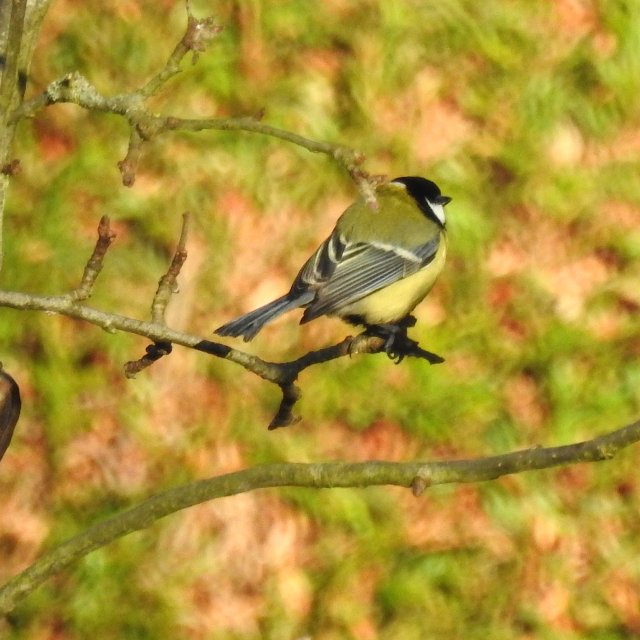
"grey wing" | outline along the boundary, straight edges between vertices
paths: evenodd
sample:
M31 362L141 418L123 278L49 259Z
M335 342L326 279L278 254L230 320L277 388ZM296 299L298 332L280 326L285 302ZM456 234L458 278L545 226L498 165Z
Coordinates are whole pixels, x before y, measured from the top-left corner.
M336 313L342 308L378 290L414 273L433 260L438 248L440 240L439 235L428 242L410 250L380 243L346 243L343 238L340 243L340 259L318 270L324 276L324 280L316 280L317 293L315 299L307 308L303 317L304 322L308 321L325 314ZM311 259L300 273L300 278L304 273L309 266L309 275L314 275ZM322 261L318 260L318 265L322 265Z
M310 290L316 291L331 278L336 268L343 258L345 250L349 245L341 235L334 231L318 248L302 267L291 288L290 293L297 295Z

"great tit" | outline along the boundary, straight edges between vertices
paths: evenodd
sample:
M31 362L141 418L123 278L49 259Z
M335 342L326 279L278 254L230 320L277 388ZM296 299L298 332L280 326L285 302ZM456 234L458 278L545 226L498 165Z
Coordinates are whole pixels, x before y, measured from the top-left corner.
M385 348L392 344L394 335L412 324L409 314L431 289L444 266L447 246L446 225L444 207L452 199L443 195L436 183L421 177L399 177L376 188L377 209L372 207L361 197L344 211L332 232L307 261L299 272L288 293L218 328L215 332L222 336L241 336L248 342L268 323L288 311L300 307L305 309L300 324L305 323L324 315L337 316L352 324L361 325L389 339Z

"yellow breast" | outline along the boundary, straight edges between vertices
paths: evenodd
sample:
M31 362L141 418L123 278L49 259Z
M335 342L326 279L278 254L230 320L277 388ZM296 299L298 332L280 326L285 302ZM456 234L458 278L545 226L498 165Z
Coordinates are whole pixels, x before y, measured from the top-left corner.
M432 288L445 263L446 253L446 239L444 233L438 249L434 258L427 267L413 274L375 292L366 297L359 300L346 307L340 309L339 316L362 316L367 324L380 324L397 322L408 315L424 298Z

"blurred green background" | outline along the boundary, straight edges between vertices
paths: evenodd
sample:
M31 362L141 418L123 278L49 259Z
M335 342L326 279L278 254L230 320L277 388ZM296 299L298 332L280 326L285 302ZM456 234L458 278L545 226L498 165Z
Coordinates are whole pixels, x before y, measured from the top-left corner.
M230 364L180 348L132 381L123 378L122 364L143 354L146 341L59 317L4 309L0 315L1 360L22 386L24 409L12 446L0 466L0 582L9 578L57 542L163 488L269 461L445 459L489 455L536 445L557 445L587 439L635 420L640 414L640 3L636 1L363 0L191 2L198 16L214 13L225 29L207 53L172 81L152 105L159 112L187 117L264 115L265 123L363 150L372 173L428 175L449 195L450 255L446 271L418 312L414 337L447 360L435 368L409 359L397 367L383 356L342 359L303 374L302 423L272 433L265 429L279 401L276 389ZM260 491L194 507L90 555L40 588L0 624L0 637L9 639L302 638L318 639L533 638L614 640L640 635L640 496L637 446L609 462L526 474L476 485L435 487L418 500L401 488ZM284 292L299 267L355 195L354 184L328 159L280 141L246 133L170 134L146 147L134 188L123 188L115 163L126 153L127 129L122 119L61 104L20 125L14 151L23 171L11 181L1 288L55 294L77 285L101 215L110 215L118 235L89 304L147 320L153 293L177 240L183 210L194 212L188 258L167 317L172 327L208 337L217 325ZM70 70L79 70L108 95L135 89L161 68L187 24L183 4L172 0L109 3L59 0L50 7L34 58L27 98ZM300 328L294 312L260 334L247 348L268 359L287 359L340 339L350 331L337 320L322 319Z

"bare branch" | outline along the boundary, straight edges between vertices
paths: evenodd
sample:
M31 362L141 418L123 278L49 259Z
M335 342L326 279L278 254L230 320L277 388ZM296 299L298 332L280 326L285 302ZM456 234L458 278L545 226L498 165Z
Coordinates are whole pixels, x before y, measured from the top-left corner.
M184 212L183 217L183 222L180 237L170 265L165 275L160 278L158 287L151 306L152 323L165 325L165 315L166 307L171 297L177 290L177 278L187 257L186 245L189 223L189 212ZM125 363L124 370L126 377L131 378L158 360L172 352L172 344L167 341L157 341L147 347L145 355L138 360Z
M145 141L136 127L131 127L130 132L129 142L125 158L117 163L117 165L122 177L122 182L125 187L132 187L135 182L137 169L142 153L142 148Z
M256 117L188 119L151 114L145 110L145 100L157 93L166 82L180 71L180 62L189 51L200 52L220 32L221 27L215 25L212 18L198 19L189 14L187 31L169 58L165 66L142 88L134 92L109 97L102 94L81 73L73 72L49 84L44 93L24 103L11 114L9 121L14 123L22 118L31 117L45 106L58 103L72 103L88 110L117 114L127 119L131 130L127 155L118 164L125 187L133 185L138 164L144 143L170 131L234 130L261 134L284 140L313 152L326 154L347 171L370 206L376 208L375 187L384 180L384 176L371 176L361 168L365 157L361 152L347 147L309 139L294 133L264 124Z
M72 103L89 110L106 112L126 117L132 129L127 156L119 165L125 185L129 186L133 183L135 172L143 143L162 134L172 131L200 131L207 130L230 131L243 131L265 135L289 142L315 153L322 153L332 158L350 174L367 200L371 202L374 197L373 193L376 185L383 181L382 176L371 176L361 168L364 158L362 152L343 146L306 138L295 133L268 125L253 117L190 119L149 114L144 111L140 93L124 94L111 97L104 96L81 74L74 72L49 84L43 95L25 103L11 115L11 121L32 116L45 105L60 103Z
M72 298L77 301L82 301L88 299L91 295L95 281L97 277L102 269L104 258L108 249L117 235L110 230L110 221L107 216L103 216L100 221L98 227L98 238L92 254L85 267L81 281L80 286L71 293Z
M294 383L302 371L311 366L321 364L341 357L367 353L372 354L385 352L385 339L365 331L354 337L348 337L338 344L314 351L308 353L294 361L282 363L267 363L266 375L261 374L262 369L252 371L278 385L282 393L282 399L276 414L268 427L271 430L292 425L298 422L299 418L292 413L296 403L301 397L301 393ZM440 364L445 360L438 355L420 348L417 342L410 339L405 335L399 334L394 344L395 358L397 363L407 356L421 358L432 364Z
M293 425L300 421L300 417L293 414L293 410L294 406L301 397L301 390L292 382L280 385L282 393L282 399L278 409L274 417L268 426L269 430Z
M308 353L295 361L278 363L266 361L256 356L207 339L173 330L161 322L146 322L118 314L102 311L79 302L73 295L45 296L0 290L0 306L23 310L51 312L85 321L111 332L122 331L139 335L150 339L156 344L156 348L151 347L138 363L126 363L126 375L134 375L171 351L168 345L177 344L234 362L262 378L279 386L283 394L283 400L276 416L270 425L271 429L295 423L296 419L290 412L301 394L293 385L299 374L308 367L349 355L364 353L380 353L385 351L385 339L365 332L353 337L349 337L336 345ZM419 348L414 341L407 339L406 345L399 344L401 355L423 358L432 364L443 362L441 357Z
M592 462L610 459L618 452L640 440L640 420L625 427L588 441L562 446L544 448L540 447L478 459L403 463L376 461L359 463L335 462L316 464L286 463L264 465L184 485L154 496L129 510L96 524L47 553L32 565L0 588L0 613L8 613L23 599L49 578L87 554L127 534L148 527L159 519L183 509L209 500L238 494L257 489L275 487L306 487L315 488L360 487L391 485L409 488L415 493L420 493L430 486L448 483L468 483L495 479L504 475L583 462Z
M158 341L146 347L146 352L144 356L134 361L128 361L124 366L124 373L127 378L132 379L140 372L150 366L155 362L172 352L172 344L169 342L162 342Z
M379 176L372 177L360 168L364 160L364 156L361 152L344 146L309 139L292 132L268 125L253 117L228 118L189 119L173 117L152 116L156 123L155 134L158 135L170 130L193 131L211 130L230 131L245 131L265 135L289 142L315 153L321 153L329 156L349 172L360 188L372 189L375 185L382 181Z
M193 63L197 62L197 55L205 50L209 43L222 31L223 27L215 24L213 18L196 19L191 13L187 5L188 20L186 32L170 56L164 68L160 71L143 87L138 91L139 95L146 98L156 94L168 80L181 72L180 65L186 54L193 51Z
M190 214L186 211L183 215L183 222L180 237L170 265L165 275L160 278L158 287L153 299L151 309L151 317L153 322L158 323L164 323L166 307L171 297L177 290L177 278L184 263L187 257L186 244L189 225Z
M111 333L122 331L139 335L158 342L169 342L229 360L240 365L264 379L277 384L287 383L301 371L312 365L330 361L337 358L358 353L378 353L384 350L384 339L362 333L354 338L349 337L337 345L309 353L297 360L287 363L275 363L265 361L256 356L222 344L171 329L163 324L143 321L118 314L102 311L76 301L71 295L47 296L8 291L0 291L0 307L54 313L82 320L98 326Z
M348 172L367 201L373 205L375 201L375 186L384 181L384 176L371 176L361 168L365 156L359 151L340 145L309 139L292 132L271 126L254 117L189 119L148 114L143 108L141 93L123 94L111 97L104 96L81 74L74 72L49 84L43 95L25 103L11 115L11 121L32 116L45 105L60 103L72 103L89 110L106 112L126 117L131 127L128 155L118 164L126 186L132 186L143 143L170 131L189 131L193 132L207 130L230 131L242 131L269 136L292 143L314 153L321 153L329 156Z

